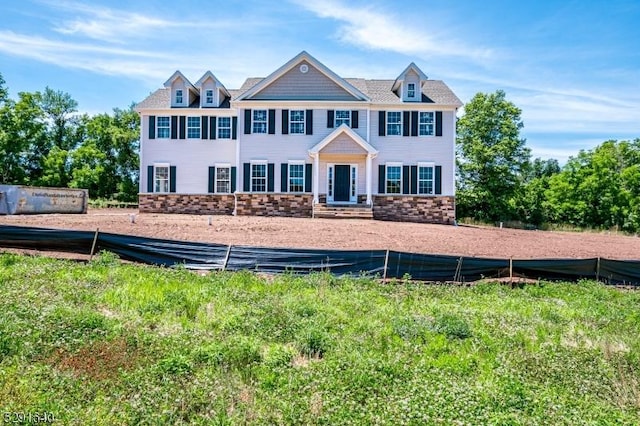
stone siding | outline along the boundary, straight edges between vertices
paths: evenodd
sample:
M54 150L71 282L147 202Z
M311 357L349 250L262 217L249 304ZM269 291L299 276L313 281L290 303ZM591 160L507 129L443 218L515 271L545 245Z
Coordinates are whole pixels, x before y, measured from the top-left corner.
M374 219L380 220L406 222L432 223L441 224L454 224L455 220L455 197L449 196L405 196L373 195L373 211Z
M237 193L237 215L275 216L292 217L312 217L313 194L267 193Z
M139 194L139 209L140 213L171 213L188 214L229 215L233 214L235 203L234 194L186 194L164 193L160 194L152 193L145 194Z

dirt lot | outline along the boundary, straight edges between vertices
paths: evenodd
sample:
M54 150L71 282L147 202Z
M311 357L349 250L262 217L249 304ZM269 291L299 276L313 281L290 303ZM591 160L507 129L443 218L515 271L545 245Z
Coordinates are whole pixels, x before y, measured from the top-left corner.
M147 214L138 214L138 210L112 209L90 209L87 215L66 215L0 216L0 224L86 230L127 234L160 238L239 245L281 247L356 249L386 249L425 253L508 258L571 258L604 257L614 259L640 259L640 238L606 233L582 233L531 231L462 226L451 226L359 220L307 219L256 217L211 216L213 224L209 225L209 216ZM131 223L131 215L135 215L135 223Z

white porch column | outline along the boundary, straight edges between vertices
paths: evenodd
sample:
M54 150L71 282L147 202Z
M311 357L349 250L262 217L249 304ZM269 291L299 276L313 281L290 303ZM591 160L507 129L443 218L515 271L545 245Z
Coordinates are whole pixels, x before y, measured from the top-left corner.
M366 203L371 206L372 203L372 155L367 153L366 160Z
M319 152L317 152L314 157L313 178L313 203L318 205L319 201Z

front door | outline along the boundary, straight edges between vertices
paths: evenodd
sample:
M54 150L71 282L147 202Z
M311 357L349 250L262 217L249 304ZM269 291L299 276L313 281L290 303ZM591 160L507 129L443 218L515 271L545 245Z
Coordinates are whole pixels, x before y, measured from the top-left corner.
M349 202L350 200L351 185L350 182L350 175L351 165L335 165L335 189L333 198L335 202Z

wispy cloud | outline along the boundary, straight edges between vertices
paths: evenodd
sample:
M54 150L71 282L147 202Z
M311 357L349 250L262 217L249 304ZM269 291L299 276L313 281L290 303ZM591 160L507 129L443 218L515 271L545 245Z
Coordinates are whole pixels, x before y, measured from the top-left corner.
M296 4L322 18L333 19L342 23L336 36L342 42L370 49L390 51L415 56L461 56L476 60L485 60L493 55L490 49L480 49L470 47L461 42L457 42L450 37L438 36L436 32L427 32L421 27L412 27L400 18L387 11L376 10L373 6L362 7L332 0L314 1L292 0Z

